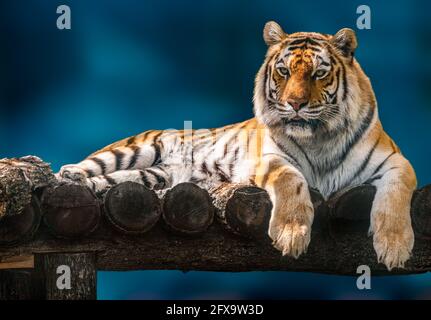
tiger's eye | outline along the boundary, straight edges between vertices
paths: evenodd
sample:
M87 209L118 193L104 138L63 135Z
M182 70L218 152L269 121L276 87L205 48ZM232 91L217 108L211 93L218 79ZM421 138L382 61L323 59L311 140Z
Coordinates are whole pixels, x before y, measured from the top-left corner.
M325 76L326 72L326 70L317 70L314 75L315 75L316 78L320 78L324 76Z
M289 70L285 67L280 67L277 69L279 73L283 76L287 76L289 74Z

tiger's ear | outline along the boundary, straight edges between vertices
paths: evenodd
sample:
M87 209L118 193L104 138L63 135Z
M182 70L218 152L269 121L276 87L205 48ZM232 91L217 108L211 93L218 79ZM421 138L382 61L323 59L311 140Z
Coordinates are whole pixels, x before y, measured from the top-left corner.
M340 30L332 37L331 42L336 48L338 48L345 57L352 57L354 54L354 52L357 47L357 41L356 36L354 30L353 30L349 28L344 28Z
M263 32L263 36L265 43L269 46L273 45L278 43L287 37L287 35L282 29L279 24L273 21L268 21L265 25Z

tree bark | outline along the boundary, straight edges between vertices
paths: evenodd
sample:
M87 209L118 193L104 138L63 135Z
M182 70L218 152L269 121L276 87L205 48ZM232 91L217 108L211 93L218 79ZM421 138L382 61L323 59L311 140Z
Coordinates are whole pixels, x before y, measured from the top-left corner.
M55 184L56 180L48 164L42 161L39 157L28 156L27 157L8 159L0 159L0 219L6 216L18 215L22 213L24 209L31 203L32 196L32 192L36 192L37 190L46 186Z

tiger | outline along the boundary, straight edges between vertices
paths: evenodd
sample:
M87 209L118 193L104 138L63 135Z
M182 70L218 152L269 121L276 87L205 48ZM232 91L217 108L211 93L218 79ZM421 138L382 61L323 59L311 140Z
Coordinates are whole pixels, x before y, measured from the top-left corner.
M414 241L410 212L410 202L417 183L414 169L394 142L384 130L378 116L377 102L370 81L356 59L357 37L352 29L344 28L332 35L314 32L299 32L288 34L273 20L264 25L263 38L268 50L255 78L253 98L254 118L238 123L211 129L193 129L189 126L181 130L150 130L109 145L76 164L62 166L56 176L60 179L86 185L96 192L102 192L121 182L134 181L154 190L170 188L182 182L193 182L204 188L227 183L250 183L266 190L273 204L268 231L273 245L282 255L296 258L307 252L314 215L314 210L310 195L310 188L316 188L327 200L332 194L358 185L369 184L377 187L371 210L368 235L372 237L378 263L383 263L388 270L404 267L412 252Z

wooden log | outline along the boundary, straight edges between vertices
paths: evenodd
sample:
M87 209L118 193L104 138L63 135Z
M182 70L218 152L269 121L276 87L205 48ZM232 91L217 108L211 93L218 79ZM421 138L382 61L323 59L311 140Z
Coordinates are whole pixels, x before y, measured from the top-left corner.
M15 245L22 243L31 239L37 231L40 224L41 218L41 213L39 200L34 196L33 196L30 203L24 208L21 214L11 215L6 215L0 222L0 246L6 246Z
M267 236L272 206L271 201L266 191L258 187L242 184L223 183L219 186L210 190L210 194L213 200L213 203L216 209L216 216L226 229L236 234L251 238L266 238Z
M328 205L331 224L331 231L336 233L343 232L341 233L350 232L355 230L362 231L367 231L370 223L370 214L372 205L376 191L375 187L371 185L362 185L342 191L334 195L326 202L327 207ZM431 239L431 184L415 191L412 198L411 207L411 214L413 226L415 230L416 237L421 237L427 239Z
M370 213L376 189L373 185L362 185L356 187L341 191L330 197L326 204L328 206L329 222L330 232L334 235L341 233L362 232L367 233L370 223Z
M39 188L42 188L49 185L55 184L56 180L48 164L42 161L39 157L28 156L27 157L7 159L0 159L0 219L6 216L18 215L22 213L27 206L32 202L32 192Z
M43 278L43 282L45 286L45 293L44 298L47 300L95 300L97 296L96 291L96 262L94 253L52 254L41 254L36 256L36 267L40 272Z
M414 213L412 216L412 222L415 230L418 236L431 241L431 184L424 187L415 191L412 201L412 212Z
M414 224L416 238L412 256L404 269L395 269L388 273L384 265L378 264L371 237L367 235L369 223L369 210L373 199L366 191L368 187L361 187L336 195L319 207L316 213L312 228L311 241L308 251L297 260L283 256L266 241L260 241L236 236L224 231L220 224L212 224L198 237L186 237L169 232L157 225L146 233L144 237L128 237L117 233L103 225L89 237L82 237L72 241L66 241L57 238L46 232L44 228L40 228L34 239L15 247L0 247L0 261L4 258L16 255L55 252L71 253L80 252L91 252L97 256L96 265L99 270L133 270L160 269L226 271L247 271L270 270L303 271L355 275L357 266L365 264L370 267L373 275L380 274L404 274L431 271L431 241L420 236L417 227L422 228L424 233L429 232L427 226L431 217L429 209L425 204L431 197L431 187L426 187L416 192L412 202L412 217L414 222L416 216L420 216L423 222L421 225ZM327 224L316 223L320 216L329 222L331 232L327 232ZM352 207L348 205L351 201L359 201ZM357 228L357 222L364 224L361 228ZM356 212L363 206L368 209ZM173 208L176 201L171 201Z
M162 203L162 216L165 223L171 231L187 235L196 235L205 231L213 221L214 215L214 208L210 197L207 191L192 183L180 183L165 193Z
M92 252L97 256L96 265L99 270L158 270L162 269L216 271L253 271L268 270L303 271L336 274L356 275L356 268L360 265L369 265L373 275L382 274L407 274L431 271L431 244L429 240L419 237L415 226L416 239L412 256L404 269L394 269L389 273L383 264L378 264L371 238L367 236L367 230L354 229L350 233L348 224L341 224L338 231L329 237L325 229L326 225L313 223L310 245L307 252L298 259L284 257L266 241L259 241L236 236L224 231L220 224L213 224L199 237L186 237L168 232L157 225L143 237L128 237L112 232L111 228L100 228L88 238L80 238L72 242L59 239L45 232L42 228L34 239L17 247L0 248L0 258L23 254L55 252L71 253L78 252ZM319 207L315 219L322 215L332 216L337 219L335 212L339 212L338 217L355 213L350 210L334 211L330 214ZM425 188L421 196L425 198L431 198L431 188ZM423 207L412 205L412 216ZM363 219L368 227L369 212L364 212ZM369 205L373 199L361 199ZM347 199L347 196L340 195L339 199ZM349 191L351 197L355 193L353 189ZM361 186L359 194L364 194ZM431 218L429 213L423 217ZM349 223L356 223L352 219Z
M314 209L316 213L320 210L325 201L323 197L319 191L313 188L309 188L310 197L313 204Z
M87 236L93 232L99 224L101 213L100 203L92 191L88 187L75 184L62 184L45 190L42 197L43 220L45 224L52 233L58 237L70 239Z
M161 216L161 208L160 201L155 192L138 183L130 182L124 182L113 187L105 194L104 203L105 215L112 225L119 231L126 234L141 234L146 232L154 226Z

